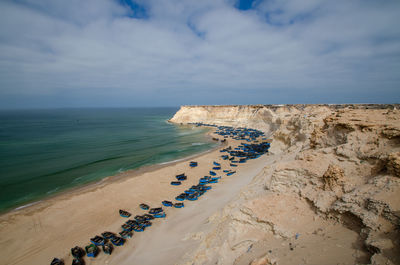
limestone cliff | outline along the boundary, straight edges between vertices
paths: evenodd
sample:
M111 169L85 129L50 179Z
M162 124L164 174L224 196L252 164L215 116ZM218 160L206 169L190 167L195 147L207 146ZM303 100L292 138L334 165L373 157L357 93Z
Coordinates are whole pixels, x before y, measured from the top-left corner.
M239 197L208 221L214 226L202 236L200 247L191 255L189 264L350 264L348 259L315 252L320 241L330 248L353 248L352 257L357 264L400 264L400 174L400 113L398 105L292 105L289 106L183 106L170 121L180 123L200 122L220 125L241 126L264 130L272 139L270 161L248 186L244 187ZM283 245L288 245L287 252L280 252Z

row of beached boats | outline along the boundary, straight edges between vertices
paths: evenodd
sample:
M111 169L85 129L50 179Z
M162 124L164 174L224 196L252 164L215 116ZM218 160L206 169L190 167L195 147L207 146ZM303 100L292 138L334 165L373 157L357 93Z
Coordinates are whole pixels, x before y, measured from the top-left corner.
M146 203L142 203L138 206L143 210L148 212L142 215L137 215L133 218L128 220L121 225L122 230L118 234L107 231L90 239L90 243L83 248L76 246L70 250L73 258L72 265L81 265L85 264L83 258L85 255L89 257L95 257L99 254L101 249L105 254L111 255L115 247L124 245L125 241L133 236L133 232L142 232L152 225L151 220L158 218L165 218L166 214L162 207L151 208ZM217 183L221 178L222 172L228 176L235 174L236 171L229 169L222 170L222 165L218 162L214 161L208 176L201 177L196 185L193 185L175 197L176 202L165 200L160 203L165 207L184 208L183 200L194 201L203 195L212 188L211 184ZM229 147L219 150L226 155L221 155L222 160L229 160L229 167L237 167L239 163L244 163L249 159L255 159L268 152L270 144L265 141L260 143L242 143L236 148ZM260 137L265 135L261 132L253 129L239 128L234 128L226 126L219 126L199 123L195 126L207 126L218 127L215 133L226 138L231 137L237 140L255 141ZM183 173L175 176L176 180L170 182L171 185L177 186L181 185L183 181L187 180L187 176ZM124 218L129 218L133 215L126 210L120 209L118 214ZM63 265L64 261L55 257L50 265ZM198 166L197 161L189 161L189 167L193 168Z

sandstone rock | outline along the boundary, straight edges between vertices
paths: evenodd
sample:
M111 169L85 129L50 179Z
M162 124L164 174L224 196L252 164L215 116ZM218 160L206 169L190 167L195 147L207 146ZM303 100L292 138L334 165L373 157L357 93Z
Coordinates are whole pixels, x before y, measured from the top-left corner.
M326 171L322 177L324 184L324 190L333 190L336 186L341 185L342 185L344 177L344 171L339 166L331 164Z
M389 173L392 174L397 177L400 177L400 152L396 152L398 153L393 153L389 155L388 159L387 166L386 166Z

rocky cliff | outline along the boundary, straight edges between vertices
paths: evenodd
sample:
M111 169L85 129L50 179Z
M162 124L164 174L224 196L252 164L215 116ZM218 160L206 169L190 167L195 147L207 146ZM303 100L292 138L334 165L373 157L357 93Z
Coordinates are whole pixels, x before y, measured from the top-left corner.
M180 123L200 122L221 125L249 127L265 131L273 139L269 164L253 179L250 185L244 187L238 198L209 220L213 228L199 237L201 241L200 247L191 255L187 264L349 264L344 249L353 248L352 257L359 264L400 264L400 112L397 105L292 105L288 106L183 106L170 121ZM284 252L281 246L287 246Z

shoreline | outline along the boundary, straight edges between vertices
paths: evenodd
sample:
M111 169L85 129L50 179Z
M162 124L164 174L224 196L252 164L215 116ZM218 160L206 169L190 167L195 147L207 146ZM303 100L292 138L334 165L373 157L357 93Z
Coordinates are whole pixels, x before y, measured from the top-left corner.
M30 201L25 204L4 211L0 211L0 218L5 215L23 210L27 210L35 206L39 207L43 203L50 203L52 200L65 198L81 192L89 192L96 189L101 185L106 185L118 181L122 181L126 178L134 178L146 173L161 169L170 165L173 165L180 162L184 162L198 157L213 151L224 145L220 143L216 145L216 146L204 151L170 161L163 162L155 164L145 165L133 169L129 169L125 171L120 172L114 175L106 176L98 180L92 181L78 186L67 188L58 192L48 194L47 196L38 198L38 200L34 200ZM213 128L209 128L209 131L204 133L207 139L211 140L210 143L216 143L210 139L212 139L211 134L215 131ZM35 208L30 210L35 211Z

